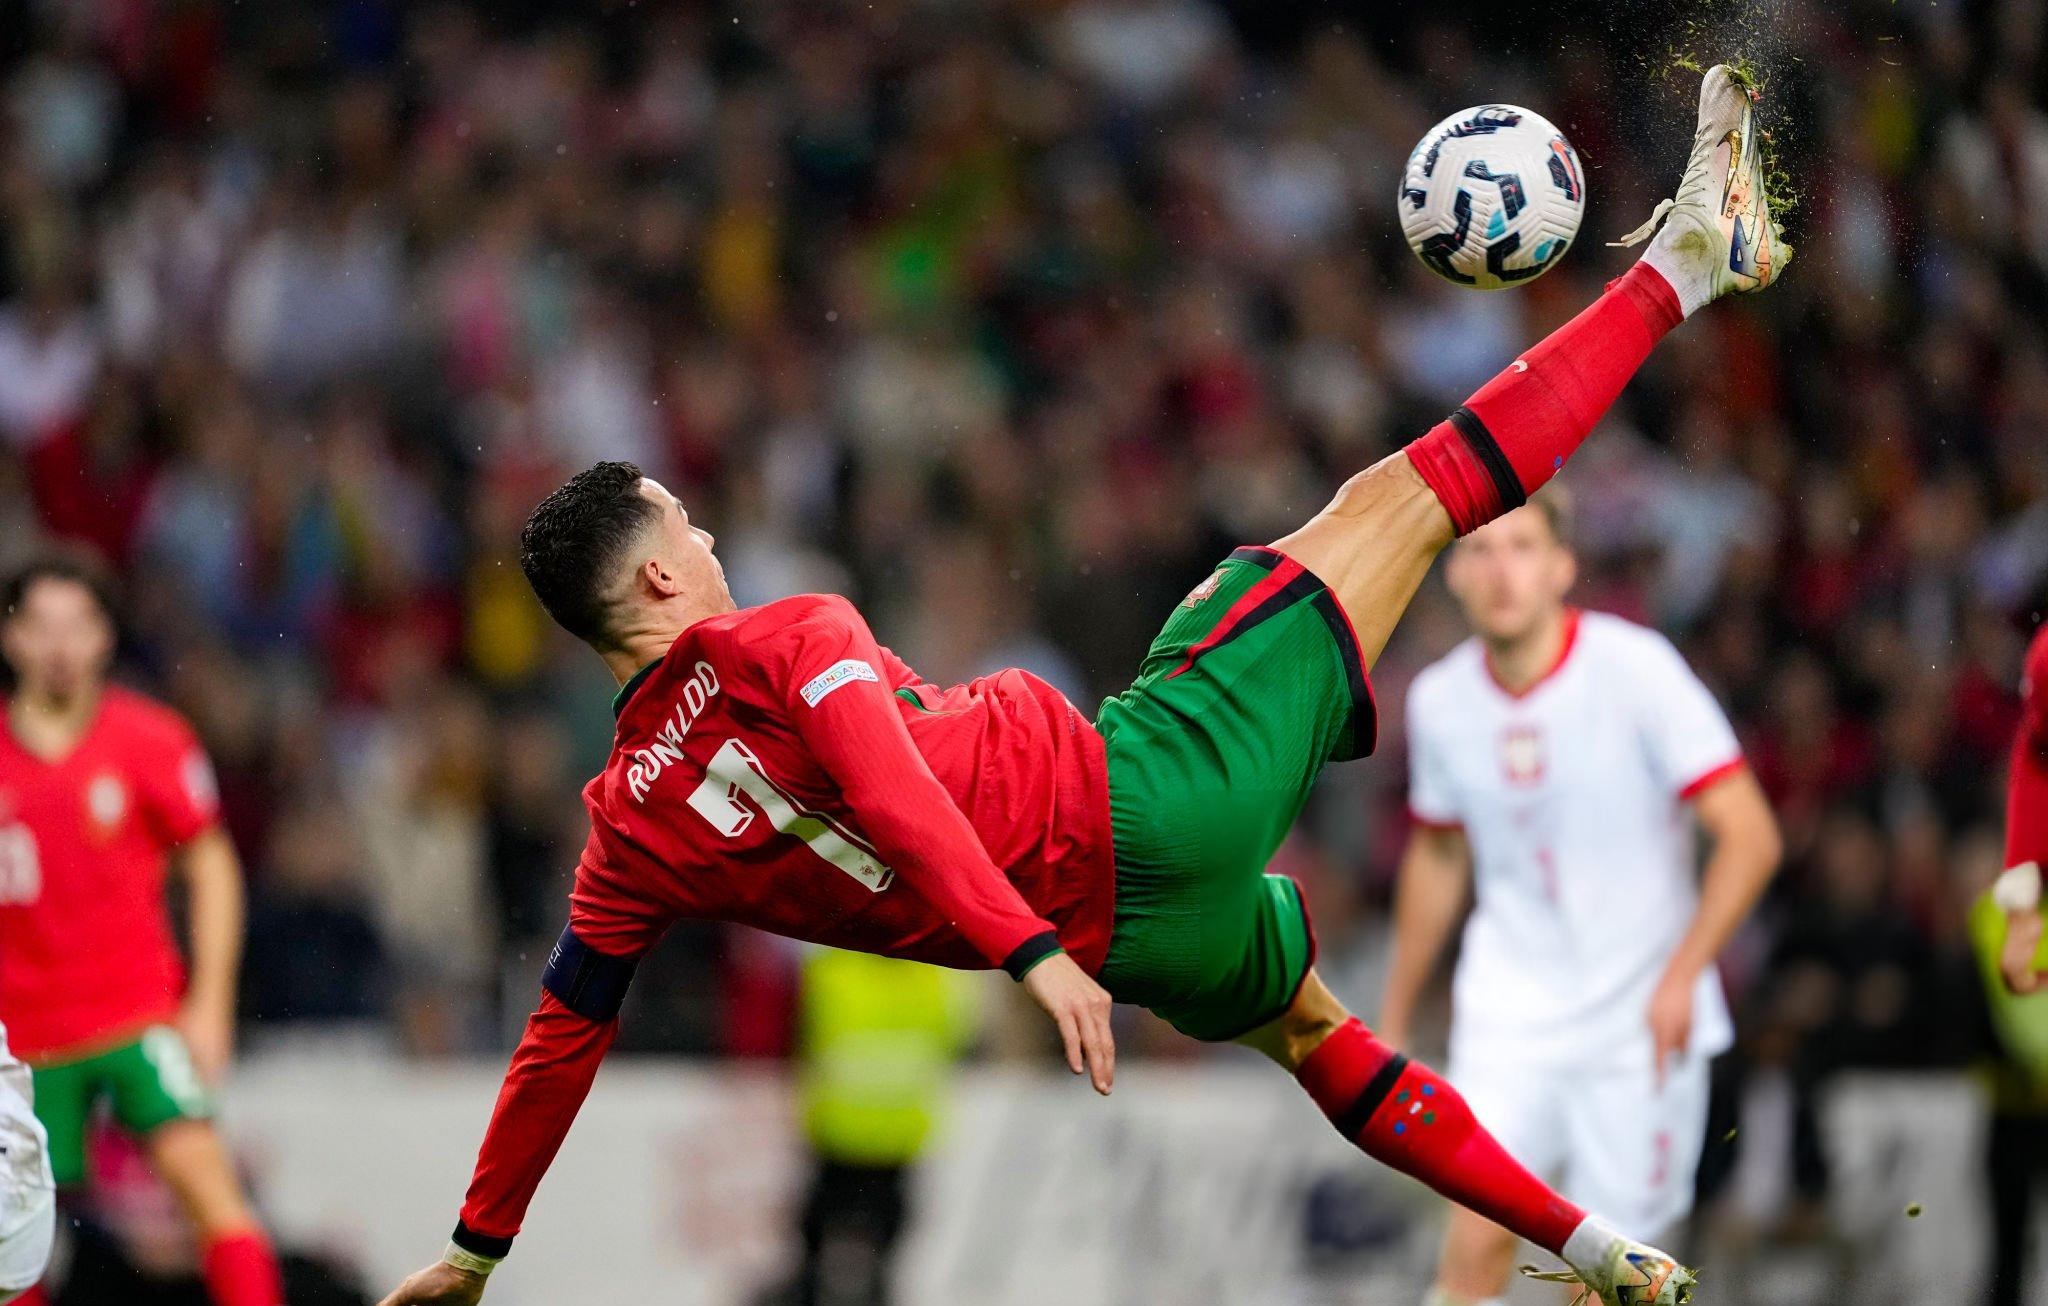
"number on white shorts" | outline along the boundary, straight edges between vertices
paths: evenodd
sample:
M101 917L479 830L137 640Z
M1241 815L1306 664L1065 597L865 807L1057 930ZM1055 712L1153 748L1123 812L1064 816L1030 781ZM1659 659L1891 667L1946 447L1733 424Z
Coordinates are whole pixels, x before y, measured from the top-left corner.
M883 891L893 879L893 871L852 841L825 816L803 810L768 777L758 757L738 739L727 739L712 758L704 778L688 799L688 804L726 837L737 837L754 822L756 811L739 801L741 795L751 799L778 832L799 839L815 854L875 892Z

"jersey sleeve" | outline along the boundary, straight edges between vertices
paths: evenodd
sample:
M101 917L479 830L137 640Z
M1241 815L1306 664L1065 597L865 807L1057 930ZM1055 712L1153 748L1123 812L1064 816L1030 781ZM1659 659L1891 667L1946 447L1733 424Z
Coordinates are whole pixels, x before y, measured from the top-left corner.
M919 753L893 698L891 684L902 664L881 651L861 616L843 599L826 598L762 638L757 663L813 758L836 783L855 820L882 860L992 964L1018 975L1060 947L1054 927L1033 911L986 851L974 829Z
M639 960L672 922L668 913L625 891L626 880L595 829L578 866L569 922L551 951L543 974L539 1004L527 1023L506 1075L482 1145L454 1237L455 1243L480 1256L505 1256L539 1185L577 1115L617 1031L618 1013Z
M2022 691L2022 720L2012 753L2007 812L2007 866L2019 865L2029 861L2048 862L2048 627L2044 627L2030 649Z
M1672 644L1661 636L1647 631L1634 648L1630 689L1651 767L1667 791L1687 802L1744 765L1741 747L1722 707Z
M1416 824L1433 829L1460 829L1464 822L1440 742L1433 734L1426 698L1419 681L1407 696L1405 712L1409 767L1409 811Z
M212 764L190 727L180 718L165 711L138 739L134 780L141 809L158 839L168 848L185 844L215 824L219 817L218 791Z
M2048 626L2044 626L2034 639L2028 653L2021 691L2022 697L2021 738L2037 753L2048 755Z
M526 1026L505 1077L479 1155L453 1241L477 1255L500 1258L506 1255L542 1178L565 1139L617 1031L617 1017L597 1021L573 1009L551 991L546 991Z

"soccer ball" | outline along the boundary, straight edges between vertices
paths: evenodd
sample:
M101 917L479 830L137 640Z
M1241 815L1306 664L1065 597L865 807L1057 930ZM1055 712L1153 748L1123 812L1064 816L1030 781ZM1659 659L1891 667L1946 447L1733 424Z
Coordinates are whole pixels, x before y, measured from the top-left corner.
M1486 290L1504 289L1536 278L1561 258L1578 232L1585 210L1585 183L1577 154L1556 127L1532 111L1511 105L1489 104L1463 110L1441 121L1422 138L1408 160L1398 200L1402 229L1413 251L1430 270L1459 285Z

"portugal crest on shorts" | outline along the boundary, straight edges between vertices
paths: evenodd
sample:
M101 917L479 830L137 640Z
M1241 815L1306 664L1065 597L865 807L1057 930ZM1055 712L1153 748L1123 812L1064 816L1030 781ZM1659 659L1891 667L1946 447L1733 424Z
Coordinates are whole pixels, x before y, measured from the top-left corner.
M1221 584L1224 574L1223 569L1218 569L1189 593L1181 606L1188 609L1194 608L1214 594Z
M1546 750L1543 732L1534 725L1518 724L1505 727L1499 738L1499 752L1503 776L1510 785L1528 787L1540 784L1546 775Z

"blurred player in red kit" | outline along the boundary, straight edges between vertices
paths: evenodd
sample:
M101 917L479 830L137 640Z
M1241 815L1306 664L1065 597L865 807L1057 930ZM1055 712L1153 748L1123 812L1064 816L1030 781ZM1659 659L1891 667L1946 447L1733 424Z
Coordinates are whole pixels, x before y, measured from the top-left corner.
M2037 957L2043 937L2041 906L2041 865L2048 860L2048 625L2043 626L2033 640L2026 658L2022 690L2022 720L2012 749L2008 801L2006 871L1994 887L1994 898L2007 915L2007 929L2001 967L2009 987L2017 994L2034 993L2048 982L2048 970Z
M1553 1193L1504 1152L1448 1083L1377 1039L1316 978L1312 935L1297 887L1264 871L1325 763L1370 753L1377 724L1366 674L1434 559L1453 540L1522 503L1563 465L1663 335L1718 295L1763 287L1790 252L1753 260L1755 241L1775 242L1748 133L1750 101L1720 66L1706 75L1693 159L1645 257L1582 314L1528 352L1422 439L1348 480L1323 512L1271 545L1236 550L1169 617L1131 686L1089 721L1048 684L1015 669L949 689L929 683L880 645L846 599L812 594L736 610L708 535L669 491L626 463L598 463L538 506L522 535L522 568L551 615L601 655L620 685L613 757L585 792L593 827L539 1002L506 1078L457 1227L441 1261L406 1280L384 1306L475 1303L510 1243L610 1044L635 962L676 919L720 919L851 950L1009 972L1057 1025L1070 1069L1107 1094L1113 1081L1112 1000L1143 1004L1195 1039L1244 1042L1286 1069L1345 1137L1364 1151L1558 1255L1605 1306L1672 1306L1690 1299L1692 1274Z
M215 1306L277 1306L282 1300L278 1268L212 1123L208 1088L230 1060L243 915L240 866L218 817L211 766L184 721L166 707L105 681L116 643L111 606L95 572L67 561L31 564L0 589L0 649L14 682L0 739L0 1016L33 1076L35 1111L48 1132L51 1167L59 1188L83 1181L88 1122L103 1103L119 1125L137 1135L200 1238L203 1278ZM174 863L190 885L192 963L189 979L172 935L164 881Z

